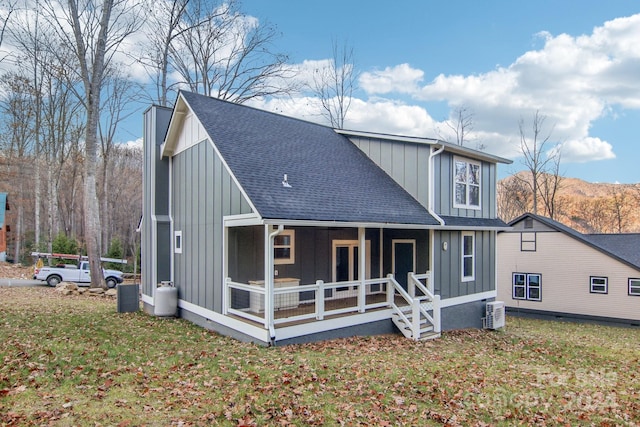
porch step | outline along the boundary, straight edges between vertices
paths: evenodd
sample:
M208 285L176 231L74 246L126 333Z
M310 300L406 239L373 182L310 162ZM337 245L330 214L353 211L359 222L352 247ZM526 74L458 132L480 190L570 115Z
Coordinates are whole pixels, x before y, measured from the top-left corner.
M420 339L431 339L439 337L440 334L433 332L434 328L426 319L422 318L420 324L420 329L419 331ZM396 326L405 337L409 338L413 338L413 332L410 324L405 323L404 319L400 318L397 314L392 315L392 320ZM409 322L411 322L411 315L407 315Z

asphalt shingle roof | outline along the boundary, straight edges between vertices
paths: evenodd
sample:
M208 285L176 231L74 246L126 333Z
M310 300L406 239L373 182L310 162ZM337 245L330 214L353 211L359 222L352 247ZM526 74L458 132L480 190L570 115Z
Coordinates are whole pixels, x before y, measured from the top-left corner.
M593 234L585 235L586 238L594 244L608 251L622 259L640 268L640 233L630 233L628 234Z
M188 92L180 92L184 99L200 121L234 175L262 217L268 219L424 225L439 225L425 208L345 137L328 127ZM291 187L287 188L281 184L286 173Z
M482 218L466 217L444 216L440 217L445 221L445 226L456 227L468 227L491 228L508 228L507 224L499 218L491 219L493 218Z

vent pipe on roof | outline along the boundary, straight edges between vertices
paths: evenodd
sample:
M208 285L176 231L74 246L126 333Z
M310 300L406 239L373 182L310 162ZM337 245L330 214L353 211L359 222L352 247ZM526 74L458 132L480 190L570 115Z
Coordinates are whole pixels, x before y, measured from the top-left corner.
M288 182L288 175L286 174L285 173L283 178L282 185L282 186L286 188L290 188L292 187Z

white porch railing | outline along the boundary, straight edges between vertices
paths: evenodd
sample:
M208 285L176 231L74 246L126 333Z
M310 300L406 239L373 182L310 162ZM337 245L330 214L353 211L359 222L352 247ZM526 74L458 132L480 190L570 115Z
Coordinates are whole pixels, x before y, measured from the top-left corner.
M326 283L320 280L313 284L274 288L274 325L309 320L322 320L329 316L340 315L351 313L363 313L370 310L389 307L384 297L384 287L389 281L385 278L356 281ZM228 278L226 282L226 301L224 314L230 314L263 324L268 328L268 319L264 312L265 287L234 282Z
M309 321L320 321L332 316L364 313L381 308L392 308L406 325L410 325L411 337L418 340L425 323L418 321L421 317L431 323L433 332L440 333L439 310L439 296L434 296L428 279L426 286L419 281L428 278L428 274L422 275L410 275L409 292L404 290L390 274L387 278L369 279L363 281L329 282L318 281L314 284L273 288L274 306L273 316L266 316L265 311L265 286L240 283L227 278L225 285L225 301L223 314L237 316L263 325L267 329L292 322ZM418 317L407 313L407 306L418 312ZM406 304L395 302L398 295Z
M404 335L415 340L438 337L441 331L440 312L440 296L434 294L433 286L430 273L420 274L409 273L407 280L407 291L398 283L392 275L387 276L391 285L388 289L388 300L394 312L392 319Z

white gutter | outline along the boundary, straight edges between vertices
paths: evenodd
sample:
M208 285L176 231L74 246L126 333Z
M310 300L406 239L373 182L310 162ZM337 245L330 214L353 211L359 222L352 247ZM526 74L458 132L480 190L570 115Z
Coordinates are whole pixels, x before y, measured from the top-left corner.
M434 161L433 160L437 154L438 155L444 151L444 144L438 150L434 151L430 150L429 159L429 177L430 185L429 198L428 202L427 211L439 222L440 226L445 226L445 221L438 215L437 215L433 209L435 192Z
M274 238L284 230L284 225L280 224L276 230L270 233L268 224L265 227L265 276L264 280L265 288L265 327L268 328L272 344L275 340L274 311L274 252Z

